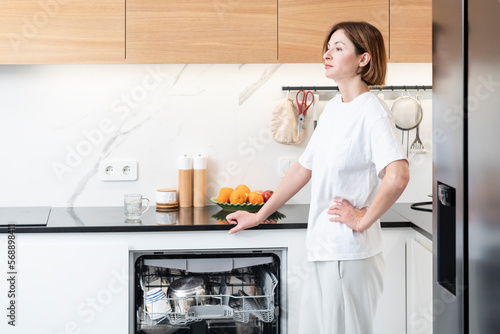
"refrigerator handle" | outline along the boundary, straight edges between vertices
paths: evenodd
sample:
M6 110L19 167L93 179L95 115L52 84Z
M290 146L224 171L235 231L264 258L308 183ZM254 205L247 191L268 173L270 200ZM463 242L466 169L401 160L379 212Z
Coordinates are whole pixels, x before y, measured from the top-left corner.
M455 201L456 189L438 181L437 188L438 197L437 210L437 279L439 284L456 296L456 208Z

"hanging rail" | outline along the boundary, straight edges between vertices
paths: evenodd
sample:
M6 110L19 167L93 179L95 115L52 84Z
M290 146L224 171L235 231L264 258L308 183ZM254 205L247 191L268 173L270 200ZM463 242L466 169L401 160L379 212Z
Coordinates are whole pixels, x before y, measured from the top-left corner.
M423 91L432 90L432 85L412 85L408 86L404 85L391 85L389 86L376 86L370 87L370 90L377 91L392 91L401 90L405 91L407 90L414 91L418 91L422 90ZM339 91L338 86L282 86L282 91L297 91L303 89L303 90L318 91Z

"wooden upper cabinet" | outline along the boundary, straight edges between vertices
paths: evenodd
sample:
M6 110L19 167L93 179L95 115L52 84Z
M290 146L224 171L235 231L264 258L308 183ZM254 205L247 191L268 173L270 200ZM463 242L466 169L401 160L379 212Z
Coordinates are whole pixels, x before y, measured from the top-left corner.
M61 1L17 0L2 0L0 11L0 64L28 64L111 63L124 63L125 51L125 0L83 0Z
M391 21L390 62L432 62L432 0L391 0L390 23Z
M127 0L126 63L277 63L277 0L233 1L217 0L213 1L195 0Z
M280 63L322 63L322 47L327 33L334 24L341 21L366 21L377 27L383 35L387 52L389 48L389 2L385 0L313 0L309 1L299 0L278 0L279 17L278 22L278 59Z

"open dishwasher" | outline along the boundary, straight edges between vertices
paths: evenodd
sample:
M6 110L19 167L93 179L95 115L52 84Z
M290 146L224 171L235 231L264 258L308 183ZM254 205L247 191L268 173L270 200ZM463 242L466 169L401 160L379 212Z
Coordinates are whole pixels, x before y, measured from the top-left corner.
M154 252L134 253L134 290L135 334L182 334L187 333L200 334L204 333L219 334L255 334L280 333L279 309L280 301L280 251L247 251L206 251L200 252L195 251L186 253Z

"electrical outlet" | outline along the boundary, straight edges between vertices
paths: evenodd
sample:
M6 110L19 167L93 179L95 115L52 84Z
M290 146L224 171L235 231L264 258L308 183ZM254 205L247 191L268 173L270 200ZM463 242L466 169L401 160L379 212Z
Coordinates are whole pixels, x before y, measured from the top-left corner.
M138 165L137 161L133 160L110 160L106 161L102 161L99 166L99 170L98 173L102 181L133 181L137 180L138 176Z
M284 177L284 176L290 167L292 165L296 162L298 158L296 157L281 157L279 160L279 167L278 174L280 177Z

